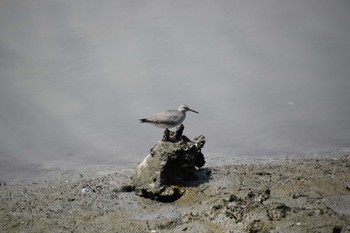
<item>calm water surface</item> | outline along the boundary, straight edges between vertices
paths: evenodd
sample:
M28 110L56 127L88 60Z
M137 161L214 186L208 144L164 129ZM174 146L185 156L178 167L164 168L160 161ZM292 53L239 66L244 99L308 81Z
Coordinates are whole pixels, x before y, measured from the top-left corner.
M336 150L349 151L350 145L350 26L350 1L321 1L317 0L297 1L143 1L6 1L0 1L0 179L36 175L43 171L48 170L111 165L134 166L146 156L149 150L162 136L162 129L139 124L137 119L171 108L176 108L183 103L200 112L200 115L188 113L185 123L185 133L189 138L202 134L208 138L204 151L207 157L225 159L254 156L268 157L290 154L327 152Z

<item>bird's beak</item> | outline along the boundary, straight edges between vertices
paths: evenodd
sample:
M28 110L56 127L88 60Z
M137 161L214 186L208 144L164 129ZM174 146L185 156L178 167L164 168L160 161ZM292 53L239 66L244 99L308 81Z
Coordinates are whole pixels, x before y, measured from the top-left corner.
M196 111L189 108L188 109L188 110L198 114L200 113Z

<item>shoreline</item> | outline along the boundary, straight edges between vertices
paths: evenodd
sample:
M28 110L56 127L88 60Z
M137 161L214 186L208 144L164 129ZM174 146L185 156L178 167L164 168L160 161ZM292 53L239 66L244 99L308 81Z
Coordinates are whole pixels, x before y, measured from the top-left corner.
M89 165L69 166L65 165L60 167L54 164L46 164L41 168L37 168L32 171L25 171L26 166L22 166L24 170L20 170L20 175L12 175L15 173L13 172L9 174L3 173L0 176L0 184L17 185L22 185L29 184L33 182L42 182L45 180L55 181L53 180L68 178L77 174L83 174L92 178L97 177L100 175L113 173L115 171L123 172L127 174L134 171L137 166L142 160L144 158L141 158L137 161L122 163L118 165L108 164ZM206 162L205 167L210 167L223 166L228 164L237 165L242 165L246 164L248 165L257 164L278 163L298 159L312 159L339 158L350 154L350 152L337 150L333 152L298 153L292 154L254 155L243 155L225 156L218 154L209 154L205 156ZM28 163L29 168L32 166Z
M135 169L93 169L81 171L68 171L30 182L10 182L0 186L1 199L0 204L1 232L47 232L48 228L52 232L167 232L324 232L350 232L350 154L328 155L318 156L305 156L248 164L239 164L215 165L203 166L211 171L211 177L209 181L196 187L187 187L183 197L172 203L162 203L139 197L133 193L119 191L124 183Z

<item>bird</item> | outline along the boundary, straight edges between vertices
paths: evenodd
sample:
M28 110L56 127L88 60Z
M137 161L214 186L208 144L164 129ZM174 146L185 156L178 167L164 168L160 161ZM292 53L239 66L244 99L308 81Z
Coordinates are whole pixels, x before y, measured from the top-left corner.
M139 119L140 123L148 123L160 128L167 129L175 127L179 125L185 120L186 116L186 112L189 111L199 114L199 112L189 108L189 106L185 104L181 104L178 109L172 109L167 111L161 112L149 117L141 119Z

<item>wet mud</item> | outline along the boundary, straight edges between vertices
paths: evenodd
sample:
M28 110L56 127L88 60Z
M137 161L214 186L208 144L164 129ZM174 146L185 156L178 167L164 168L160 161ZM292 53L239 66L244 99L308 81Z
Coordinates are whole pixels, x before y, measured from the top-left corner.
M93 171L81 171L71 174L57 174L57 178L44 179L29 183L1 182L0 189L0 232L192 232L336 232L350 232L350 155L333 156L329 155L321 158L301 158L261 164L213 166L206 166L200 169L210 174L209 179L191 187L184 187L182 197L173 202L164 203L138 196L133 192L122 189L123 185L135 170L110 170L98 174Z

